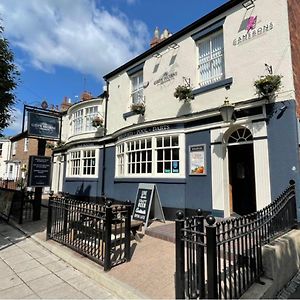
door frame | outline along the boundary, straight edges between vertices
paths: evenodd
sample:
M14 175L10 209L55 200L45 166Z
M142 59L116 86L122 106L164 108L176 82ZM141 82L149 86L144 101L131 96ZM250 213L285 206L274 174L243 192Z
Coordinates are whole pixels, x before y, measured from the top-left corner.
M213 212L219 213L223 212L223 217L229 217L230 215L229 173L229 165L227 145L227 141L230 135L236 130L243 127L249 129L253 137L254 165L255 183L256 205L258 211L271 203L271 187L269 167L269 156L267 134L267 128L265 120L253 123L248 121L248 123L242 122L220 128L212 129L211 132L211 159L212 185L212 206Z

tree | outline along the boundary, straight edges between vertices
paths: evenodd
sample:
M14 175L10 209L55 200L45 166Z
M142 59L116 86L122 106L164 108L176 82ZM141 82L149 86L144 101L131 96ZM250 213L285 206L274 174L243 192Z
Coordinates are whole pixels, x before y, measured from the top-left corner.
M13 107L16 102L16 97L14 91L17 86L19 79L19 75L20 75L14 62L14 55L12 51L9 46L9 43L7 39L3 37L3 28L0 24L0 132L10 124L10 120L13 113Z

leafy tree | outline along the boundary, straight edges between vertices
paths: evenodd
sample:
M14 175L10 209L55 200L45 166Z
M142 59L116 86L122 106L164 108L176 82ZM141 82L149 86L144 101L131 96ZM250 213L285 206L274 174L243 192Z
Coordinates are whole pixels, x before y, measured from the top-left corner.
M14 55L12 51L9 46L9 43L7 39L3 37L3 28L0 24L0 132L10 124L10 120L13 113L13 106L16 102L16 97L14 91L17 86L19 79L19 75L20 75L14 62Z

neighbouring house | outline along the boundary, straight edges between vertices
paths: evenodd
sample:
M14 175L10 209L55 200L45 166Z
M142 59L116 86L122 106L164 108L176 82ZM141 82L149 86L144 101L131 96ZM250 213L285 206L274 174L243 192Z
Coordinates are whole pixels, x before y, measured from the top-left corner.
M173 35L166 30L161 38L157 28L150 48L138 56L104 76L107 89L102 98L86 98L69 108L63 118L63 132L65 144L54 151L53 190L94 198L103 195L121 200L135 201L139 183L150 183L156 186L166 218L174 219L176 210L181 209L188 214L199 208L221 217L227 217L233 214L244 215L265 207L285 189L291 179L295 180L299 190L298 120L300 112L300 39L298 35L300 6L299 0L261 0L251 1L231 0ZM91 123L96 117L100 117L99 127L92 127Z
M6 171L7 169L6 175L4 178L9 180L20 181L21 179L25 180L27 177L29 161L29 156L33 155L37 155L38 140L34 138L27 137L27 130L21 133L14 136L10 138L11 147L8 159L6 161ZM45 156L52 156L52 148L46 147Z
M0 138L0 177L2 180L5 179L9 178L10 174L11 176L13 175L9 173L9 169L7 169L7 165L6 163L9 159L11 144L10 139L7 137L2 137L4 138Z

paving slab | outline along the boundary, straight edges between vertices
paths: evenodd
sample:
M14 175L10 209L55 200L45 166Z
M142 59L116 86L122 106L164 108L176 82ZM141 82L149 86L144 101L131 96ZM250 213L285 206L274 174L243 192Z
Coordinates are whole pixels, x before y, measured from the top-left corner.
M27 281L27 285L31 288L31 290L37 293L38 292L52 288L55 286L64 282L62 279L55 275L56 274L51 273L51 274L35 279L28 282Z
M49 270L45 267L41 265L37 267L30 270L24 271L19 273L18 275L24 282L28 282L38 278L42 277L46 275L51 274L51 271Z
M0 299L23 299L24 297L32 295L34 297L38 297L37 295L33 293L33 291L24 283L17 286L11 287L0 291Z

